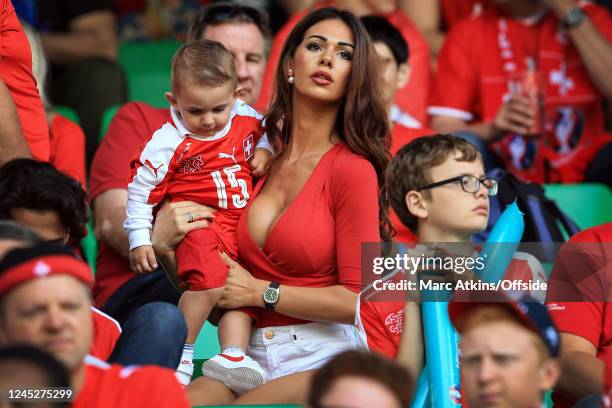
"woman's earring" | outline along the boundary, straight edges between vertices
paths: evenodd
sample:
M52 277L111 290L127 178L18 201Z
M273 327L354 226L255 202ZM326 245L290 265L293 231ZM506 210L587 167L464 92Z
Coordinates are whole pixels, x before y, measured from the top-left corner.
M293 84L295 79L294 75L292 70L289 70L288 73L287 79L288 83Z

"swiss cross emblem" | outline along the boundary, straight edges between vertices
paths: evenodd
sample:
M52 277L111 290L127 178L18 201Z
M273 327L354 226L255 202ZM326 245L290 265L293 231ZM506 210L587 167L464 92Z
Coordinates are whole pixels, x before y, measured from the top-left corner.
M247 137L247 138L243 140L243 148L245 161L249 160L253 154L254 148L254 139L252 134Z
M385 324L388 328L391 333L396 334L401 334L403 326L403 310L401 310L396 313L392 313L387 316L385 320Z
M559 70L552 70L549 75L549 81L550 83L559 87L559 95L563 96L567 95L570 90L574 89L574 84L573 80L566 75L567 68L566 64L562 64Z

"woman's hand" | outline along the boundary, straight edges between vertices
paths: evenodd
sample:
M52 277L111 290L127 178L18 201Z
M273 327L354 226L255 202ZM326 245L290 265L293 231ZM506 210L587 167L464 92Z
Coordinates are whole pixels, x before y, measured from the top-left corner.
M169 248L175 248L188 232L197 229L210 226L210 222L214 217L214 209L191 201L182 201L173 203L165 202L161 207L156 216L151 238L153 245Z
M250 273L224 253L221 253L220 256L229 268L229 270L224 292L216 306L226 309L232 309L249 306L254 306L263 307L263 300L262 296L263 292L267 286L268 282L256 279Z

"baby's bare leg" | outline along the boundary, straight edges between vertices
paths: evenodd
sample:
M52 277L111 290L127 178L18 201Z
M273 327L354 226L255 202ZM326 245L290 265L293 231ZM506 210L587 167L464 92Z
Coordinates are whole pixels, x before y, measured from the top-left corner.
M248 345L251 331L252 319L247 314L240 311L230 310L225 313L221 319L218 328L219 341L221 346L221 351L229 347L236 347L246 352Z
M217 288L198 291L187 291L183 293L179 302L179 308L185 319L188 331L186 341L182 351L181 360L176 372L177 378L184 386L190 383L193 372L194 344L196 339L211 311L221 295L223 288Z
M184 291L179 302L179 308L185 318L188 330L186 344L194 344L201 329L213 308L222 294L223 288L216 288L199 291Z

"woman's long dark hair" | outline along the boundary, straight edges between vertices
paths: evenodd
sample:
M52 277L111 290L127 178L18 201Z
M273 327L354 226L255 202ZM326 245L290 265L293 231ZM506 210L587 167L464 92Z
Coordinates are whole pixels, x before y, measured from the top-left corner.
M368 35L358 18L349 12L329 7L316 10L305 16L294 28L286 41L281 54L275 77L274 96L266 117L268 138L278 152L283 151L291 136L292 120L292 88L286 78L285 70L288 59L294 57L297 47L301 44L308 29L315 24L324 20L337 19L345 23L350 29L354 38L354 50L352 62L352 68L336 122L336 129L340 138L353 152L366 158L375 168L380 189L384 186L384 174L390 158L390 134L387 113L384 109L380 92L380 79L376 69L375 52ZM380 235L383 240L389 241L391 228L386 207L380 203Z

